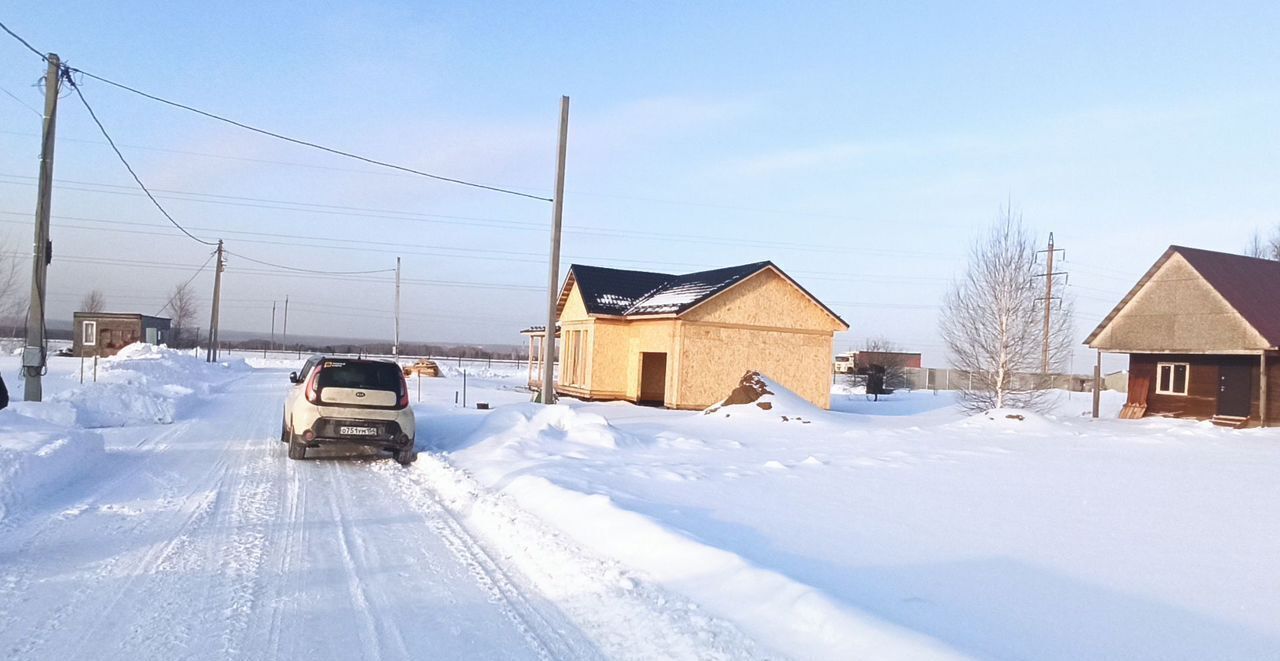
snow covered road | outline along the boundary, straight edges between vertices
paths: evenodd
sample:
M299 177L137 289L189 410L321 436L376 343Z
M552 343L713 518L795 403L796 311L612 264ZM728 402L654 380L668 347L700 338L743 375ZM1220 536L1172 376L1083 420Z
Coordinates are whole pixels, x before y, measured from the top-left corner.
M385 459L288 462L278 436L282 375L260 370L224 386L177 424L107 430L107 460L36 506L11 513L0 532L0 656L28 659L310 658L314 659L483 658L599 658L598 648L550 602L505 572L445 509L410 483L408 473Z

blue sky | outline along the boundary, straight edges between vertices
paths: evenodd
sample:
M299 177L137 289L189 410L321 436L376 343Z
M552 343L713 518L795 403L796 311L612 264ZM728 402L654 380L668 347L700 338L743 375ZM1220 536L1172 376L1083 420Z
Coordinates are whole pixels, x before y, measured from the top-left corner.
M568 261L679 272L771 258L844 315L854 330L836 339L840 349L882 334L942 365L935 306L963 264L969 241L1010 199L1043 239L1052 230L1066 252L1081 338L1171 242L1236 252L1256 227L1280 224L1280 7L1273 3L1103 3L1050 7L1042 3L928 4L516 3L328 3L301 11L296 3L242 3L234 10L196 3L72 3L7 7L2 20L36 44L89 71L264 127L447 175L545 193L551 191L559 95L573 97L564 252ZM419 282L405 287L406 339L488 342L517 341L516 329L540 321L550 205L402 176L238 131L88 81L83 91L150 187L203 195L163 200L177 218L244 255L271 261L354 270L390 267L400 251L408 280L512 285L501 290ZM145 223L147 227L54 219L54 236L63 259L51 271L51 313L66 316L93 283L104 289L113 309L150 311L205 258L206 250L163 228L164 220L136 195L74 98L65 98L60 119L54 216ZM291 332L387 337L392 286L262 273L233 257L227 272L224 328L267 330L272 300L292 296ZM0 94L0 213L12 249L26 250L34 201L38 117ZM0 41L0 86L38 108L40 62L14 42Z

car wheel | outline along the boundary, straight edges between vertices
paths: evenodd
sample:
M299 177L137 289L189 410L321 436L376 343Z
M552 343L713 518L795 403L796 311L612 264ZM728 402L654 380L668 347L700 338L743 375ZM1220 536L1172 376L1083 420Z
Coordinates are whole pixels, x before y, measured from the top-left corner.
M291 437L288 441L288 458L296 460L300 460L305 459L306 453L306 446L297 437Z
M290 441L290 433L285 419L282 416L281 430L281 434L280 441L286 443Z
M402 465L407 466L413 463L417 458L417 453L415 448L411 445L406 448L400 450L396 450L393 454L393 458Z

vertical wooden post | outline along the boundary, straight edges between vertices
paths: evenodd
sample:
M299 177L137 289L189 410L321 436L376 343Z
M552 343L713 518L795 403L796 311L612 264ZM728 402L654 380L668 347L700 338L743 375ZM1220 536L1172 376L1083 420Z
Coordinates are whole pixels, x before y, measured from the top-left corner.
M1097 350L1097 354L1096 363L1094 367L1094 372L1092 400L1092 417L1096 419L1100 417L1100 402L1101 380L1101 351Z
M1260 370L1259 414L1260 426L1264 427L1268 426L1268 407L1267 405L1268 393L1267 357L1265 349L1260 355Z

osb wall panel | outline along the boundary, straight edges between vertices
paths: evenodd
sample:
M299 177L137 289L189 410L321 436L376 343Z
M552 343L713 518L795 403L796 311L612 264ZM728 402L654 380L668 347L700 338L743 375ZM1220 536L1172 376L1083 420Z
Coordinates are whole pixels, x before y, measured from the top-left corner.
M581 292L575 281L571 289L567 300L564 307L561 311L558 319L563 325L566 321L583 320L589 319L582 297Z
M1091 346L1103 349L1134 352L1255 350L1265 348L1266 343L1194 270L1181 256L1175 254L1153 276L1095 340Z
M681 351L679 387L679 406L686 408L711 406L726 397L748 370L757 370L819 407L829 408L830 394L832 336L701 325L686 322L681 329Z
M781 328L790 328L832 332L843 330L842 326L820 306L789 282L772 270L765 270L750 277L684 314L682 319L691 322L710 322Z
M593 396L600 397L618 396L633 400L639 397L640 365L640 352L668 352L667 389L668 397L673 391L671 381L677 359L674 348L675 320L658 320L625 322L598 318L593 325L593 344L591 385Z

